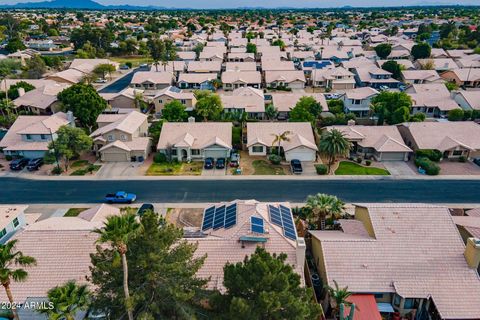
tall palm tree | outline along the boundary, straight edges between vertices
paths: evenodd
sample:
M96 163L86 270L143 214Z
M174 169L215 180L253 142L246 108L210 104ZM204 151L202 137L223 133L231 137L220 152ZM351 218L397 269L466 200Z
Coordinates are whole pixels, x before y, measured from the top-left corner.
M323 230L325 229L326 220L327 216L331 215L337 217L342 213L344 209L344 205L343 201L332 195L323 194L319 194L307 196L306 207L311 210L312 220L314 220L316 224L318 229Z
M341 156L348 156L351 147L351 143L347 140L342 132L336 129L326 130L322 133L321 139L319 145L320 152L324 154L328 157L328 169L330 173L331 166L335 161L336 157Z
M14 299L10 287L12 280L15 282L21 282L26 280L28 276L27 271L22 268L15 268L19 266L23 267L32 266L36 264L35 258L25 255L20 251L15 251L15 247L18 240L12 240L4 244L0 244L0 281L6 292L9 302L14 306ZM16 320L19 320L18 314L15 308L12 308L13 315Z
M88 309L90 298L90 294L86 285L78 285L73 281L69 281L63 285L52 288L48 293L48 299L53 307L52 309L46 308L40 310L40 313L46 314L50 319L57 319L74 320L76 314L80 311Z
M330 299L333 303L332 312L335 317L339 314L340 308L341 303L345 306L351 306L352 304L351 302L347 301L347 298L351 296L352 292L348 291L348 287L340 288L335 280L333 280L334 284L335 287L331 287L327 285L326 287L329 293Z
M288 137L291 133L292 132L287 130L280 134L273 134L275 138L274 139L272 142L272 146L278 145L277 146L277 152L280 157L280 153L281 143L285 141L290 141L290 138Z
M111 244L115 251L120 254L123 271L123 284L125 299L125 303L129 320L133 320L133 308L130 299L130 295L128 285L128 265L126 255L128 248L128 242L137 235L140 230L141 225L137 222L135 214L128 212L121 215L108 217L103 227L104 228L93 230L100 235L98 242L101 243L107 243Z

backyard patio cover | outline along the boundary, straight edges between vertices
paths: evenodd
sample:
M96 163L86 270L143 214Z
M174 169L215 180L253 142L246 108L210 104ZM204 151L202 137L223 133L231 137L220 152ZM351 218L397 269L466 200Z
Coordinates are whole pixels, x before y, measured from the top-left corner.
M354 294L347 298L348 301L355 304L355 311L353 320L382 320L374 295L370 294ZM345 307L345 316L348 316L350 311L350 307Z

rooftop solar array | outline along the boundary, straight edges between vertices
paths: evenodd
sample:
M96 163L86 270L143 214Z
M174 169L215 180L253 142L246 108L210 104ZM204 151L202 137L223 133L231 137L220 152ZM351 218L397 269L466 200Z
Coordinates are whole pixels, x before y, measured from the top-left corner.
M264 232L264 220L261 218L252 216L251 219L251 231L255 233L259 233L263 234Z
M277 226L282 227L284 236L292 240L296 240L297 239L295 226L293 220L291 209L285 206L281 205L279 207L272 205L268 205L268 209L270 217L270 221Z
M205 209L204 212L202 226L202 232L211 228L215 230L222 228L226 228L227 229L237 224L237 204L235 203L228 206L222 205L218 207L213 206Z

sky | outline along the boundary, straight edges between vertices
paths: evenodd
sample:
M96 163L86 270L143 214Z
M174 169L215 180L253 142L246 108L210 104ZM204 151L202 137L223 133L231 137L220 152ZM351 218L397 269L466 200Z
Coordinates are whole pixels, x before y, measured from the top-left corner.
M145 0L141 1L117 0L93 0L105 5L120 4L140 5L145 6L150 5L157 6L181 8L206 8L208 9L215 8L261 7L271 8L280 7L297 7L301 8L328 7L355 6L359 7L370 6L427 5L455 4L462 5L480 5L480 0L404 0L400 1L372 0L262 0L192 0L188 1L168 0ZM45 0L0 0L0 4L14 4L20 2L36 2Z

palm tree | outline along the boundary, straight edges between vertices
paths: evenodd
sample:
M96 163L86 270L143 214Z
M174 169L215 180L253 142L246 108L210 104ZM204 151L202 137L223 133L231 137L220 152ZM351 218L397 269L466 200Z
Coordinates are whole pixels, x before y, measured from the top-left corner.
M40 309L40 313L46 314L51 319L57 319L74 320L75 316L79 311L88 309L90 298L90 294L86 285L78 285L73 281L69 281L62 286L58 286L49 290L48 295L49 302L53 305L52 309L47 308L43 309Z
M339 313L340 309L340 305L343 304L345 306L351 306L352 304L351 302L347 301L347 298L351 296L352 292L348 291L348 287L340 288L337 283L336 280L333 280L335 286L334 288L327 285L326 287L329 293L330 299L331 300L333 305L332 310L333 315L336 317Z
M311 210L311 218L315 221L317 225L317 229L324 230L325 228L325 221L328 215L333 215L336 219L343 211L344 202L339 199L336 196L324 194L319 194L307 196L306 207Z
M15 269L16 266L26 267L35 265L36 261L35 258L25 255L20 251L15 251L15 246L18 240L12 240L4 244L0 244L0 281L6 292L9 302L14 306L14 300L10 285L12 280L15 282L21 282L26 280L28 276L27 271L22 268ZM19 320L18 314L15 308L12 308L13 315L16 320Z
M280 134L273 134L275 138L274 139L272 142L272 146L277 145L277 151L279 156L280 156L280 152L281 144L283 141L290 141L290 138L288 137L291 133L292 132L287 130Z
M328 157L328 170L330 173L331 165L334 163L337 156L348 156L351 147L351 143L347 140L342 132L336 129L328 130L323 132L319 146L320 152L324 154Z
M121 256L123 271L123 284L125 299L125 303L129 320L133 320L133 308L130 299L130 295L128 285L128 265L126 255L128 248L128 243L140 230L141 225L137 222L135 214L127 212L127 213L117 216L109 216L102 229L97 229L93 231L101 235L98 240L99 243L110 243L115 251Z

